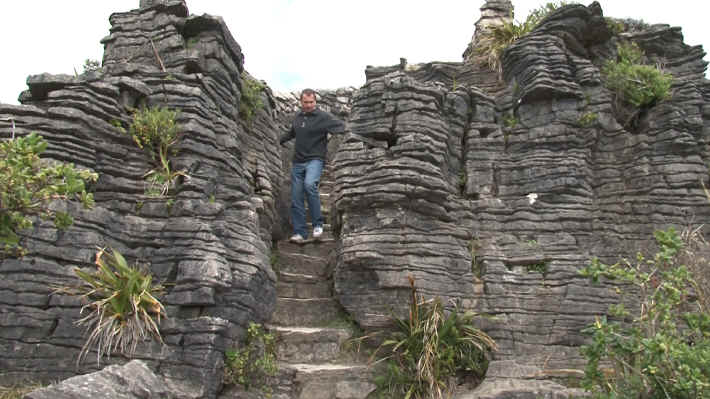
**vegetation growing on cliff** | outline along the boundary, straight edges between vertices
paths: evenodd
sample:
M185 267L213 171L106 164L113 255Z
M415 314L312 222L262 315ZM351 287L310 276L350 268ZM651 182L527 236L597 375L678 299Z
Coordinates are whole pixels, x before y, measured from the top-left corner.
M614 92L617 100L638 107L651 105L669 97L672 78L669 74L664 73L655 66L643 64L644 52L634 43L620 43L617 47L618 51L617 60L607 60L601 72L607 87Z
M241 349L225 351L225 368L223 376L224 383L241 385L247 390L254 388L260 390L269 396L271 388L267 384L267 379L275 375L278 370L276 355L276 343L274 335L266 332L260 324L249 322L246 339Z
M242 90L239 108L239 113L240 117L250 124L258 111L264 107L261 97L261 93L265 87L262 83L252 78L248 74L244 73L242 75Z
M600 317L585 332L591 336L591 343L582 347L582 352L588 361L582 386L597 398L710 398L710 314L697 297L702 291L686 266L679 262L684 252L684 243L680 236L672 229L656 232L655 237L660 249L656 255L650 259L639 253L634 261L625 260L613 265L606 265L595 259L581 273L596 282L602 277L618 281L638 291L641 301L638 309L628 310L622 304L610 307L610 314L622 322Z
M87 193L86 182L97 181L98 175L87 170L78 170L71 164L55 163L42 160L39 156L47 149L47 144L42 137L33 132L24 137L18 137L0 142L0 258L7 256L22 256L26 251L20 244L20 233L33 227L33 217L54 221L55 226L60 229L65 229L73 223L73 219L68 213L51 209L50 203L55 200L65 200L76 197L86 207L91 207L94 201L92 193Z
M187 176L184 171L176 171L172 169L170 157L177 154L176 144L178 140L179 127L176 121L179 115L178 111L158 106L136 110L133 114L132 121L127 132L131 135L135 143L149 155L155 167L147 172L144 176L149 185L145 192L149 195L158 196L167 195L169 191L175 184L175 180L180 176ZM127 131L119 125L118 128L125 133Z
M614 110L618 121L625 127L633 128L637 126L639 118L645 110L670 97L670 90L672 82L672 76L661 71L658 66L645 65L643 52L635 43L623 42L617 45L618 54L616 58L605 63L601 71L605 86L614 93Z
M104 355L110 357L111 353L117 351L129 357L133 356L138 344L149 338L162 343L162 337L158 328L161 318L166 315L165 309L157 297L163 293L164 289L161 285L153 283L151 273L141 270L136 266L129 266L123 256L116 249L106 256L105 250L101 249L96 256L96 270L87 272L77 268L75 272L82 282L81 287L71 288L64 288L57 291L81 296L89 302L81 308L81 314L88 310L88 314L76 322L78 326L87 326L88 337L77 359L77 365L81 362L92 348L96 350L97 366Z
M488 65L491 70L498 72L499 77L502 76L502 66L501 61L504 50L506 49L516 41L530 32L542 22L542 20L555 10L570 3L564 1L558 2L549 2L536 9L532 10L525 20L521 22L513 20L502 24L492 26L489 30L485 31L480 41L480 45L478 49L479 55L483 55L486 59Z
M497 349L493 339L484 332L475 327L473 322L474 314L470 312L461 313L456 307L447 315L439 298L426 300L417 294L414 279L410 277L411 293L409 315L407 319L393 318L397 329L386 338L371 357L381 356L377 362L384 362L384 371L375 378L379 397L390 398L445 398L453 391L452 380L461 372L472 374L480 382L487 370L490 352Z

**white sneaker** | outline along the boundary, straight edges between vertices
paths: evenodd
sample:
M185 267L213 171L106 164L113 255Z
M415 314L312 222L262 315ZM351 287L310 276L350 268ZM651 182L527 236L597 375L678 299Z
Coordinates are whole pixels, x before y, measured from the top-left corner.
M305 239L299 234L295 234L289 238L289 241L295 243L300 243L304 242Z
M321 226L315 226L313 230L313 237L316 238L316 239L321 237L323 233L323 227Z

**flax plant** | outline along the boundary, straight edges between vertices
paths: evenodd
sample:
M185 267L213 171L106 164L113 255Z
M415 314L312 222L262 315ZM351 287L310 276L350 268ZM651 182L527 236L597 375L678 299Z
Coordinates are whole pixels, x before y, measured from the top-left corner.
M153 284L151 274L141 271L137 267L128 265L125 259L119 252L114 250L108 254L102 248L97 254L96 264L97 268L94 272L86 272L78 269L74 271L82 281L82 287L59 290L85 298L89 302L81 308L81 314L89 313L75 323L86 327L88 336L77 360L77 367L93 347L97 353L97 366L104 355L110 357L111 353L118 352L129 357L134 356L137 345L149 338L161 343L163 342L158 326L161 320L166 314L164 307L157 298L165 290L160 284Z
M552 12L569 3L564 1L558 2L549 2L534 10L528 15L524 21L520 22L512 20L513 16L511 12L511 21L498 25L491 26L488 30L484 31L477 50L478 54L484 57L489 68L497 73L500 80L502 77L502 63L501 63L503 52L511 45L519 39L530 32L535 28Z
M417 294L414 279L410 277L411 292L409 314L407 319L394 318L397 330L384 340L371 357L371 362L378 356L382 356L373 363L385 362L385 372L376 377L379 397L392 398L445 398L452 392L454 385L452 381L458 373L469 372L481 379L486 371L490 353L497 348L493 339L473 325L474 314L470 312L460 313L457 307L447 315L439 298L426 300Z

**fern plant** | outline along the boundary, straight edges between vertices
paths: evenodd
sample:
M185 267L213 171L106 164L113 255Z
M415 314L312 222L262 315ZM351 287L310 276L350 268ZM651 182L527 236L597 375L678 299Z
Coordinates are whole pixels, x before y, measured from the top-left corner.
M115 351L132 358L138 344L148 339L163 343L159 328L161 318L166 316L165 309L157 297L165 291L162 285L153 283L151 274L143 271L135 266L129 266L124 257L115 249L108 254L102 248L96 255L96 271L88 272L76 268L75 272L82 282L82 286L75 288L64 288L59 291L81 296L89 302L81 308L81 314L89 313L75 323L80 326L86 326L88 337L77 359L78 366L93 347L97 353L97 366L104 355L109 356Z

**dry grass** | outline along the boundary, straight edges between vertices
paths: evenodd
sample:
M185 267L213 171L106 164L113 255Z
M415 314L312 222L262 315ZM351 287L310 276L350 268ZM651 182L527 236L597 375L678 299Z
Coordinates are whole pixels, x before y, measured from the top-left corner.
M27 394L37 389L41 388L45 386L45 384L38 383L32 382L27 383L19 384L7 387L0 385L0 399L21 399Z
M695 227L687 227L679 234L685 245L680 255L679 261L688 268L695 282L694 287L695 292L691 294L704 312L710 312L710 245L701 232L703 225Z

